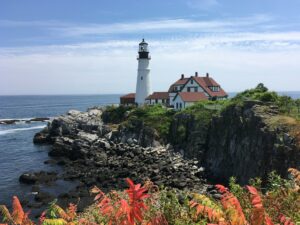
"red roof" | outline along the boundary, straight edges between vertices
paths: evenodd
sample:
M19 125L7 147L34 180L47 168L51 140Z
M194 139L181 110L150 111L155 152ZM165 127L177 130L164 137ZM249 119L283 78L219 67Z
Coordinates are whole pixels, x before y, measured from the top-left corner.
M212 97L220 97L227 96L227 94L213 78L209 77L199 77L193 76L192 78L202 87L203 87L206 92ZM217 86L219 87L219 91L213 91L208 87L212 87L210 86Z
M188 102L196 102L202 100L208 100L208 96L205 95L204 92L179 92L178 95L180 96L183 101ZM177 96L174 98L175 99Z
M176 81L176 82L171 85L168 91L168 92L172 92L174 87L174 86L179 85L183 85L190 79L188 78L182 78Z
M167 92L152 92L154 93L150 95L146 98L147 100L152 99L169 99L169 93Z
M126 95L119 97L122 99L126 98L127 99L133 99L131 98L135 99L135 93L130 93Z

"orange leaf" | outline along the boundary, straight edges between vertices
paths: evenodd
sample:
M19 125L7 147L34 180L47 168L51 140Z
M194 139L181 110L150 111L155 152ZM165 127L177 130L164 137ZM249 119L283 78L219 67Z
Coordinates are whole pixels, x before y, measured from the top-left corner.
M22 224L24 217L25 213L24 213L23 209L19 200L16 196L13 196L13 203L12 207L13 207L12 217L15 223L18 224Z

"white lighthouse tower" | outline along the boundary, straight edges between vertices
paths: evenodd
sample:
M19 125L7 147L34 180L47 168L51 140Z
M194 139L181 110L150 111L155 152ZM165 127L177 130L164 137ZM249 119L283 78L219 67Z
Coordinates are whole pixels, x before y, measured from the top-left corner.
M138 63L138 69L137 78L136 89L135 102L139 105L141 105L145 103L145 98L149 96L151 94L150 75L149 62L151 58L149 54L148 48L148 44L143 39L141 43L139 44L138 59L137 57Z

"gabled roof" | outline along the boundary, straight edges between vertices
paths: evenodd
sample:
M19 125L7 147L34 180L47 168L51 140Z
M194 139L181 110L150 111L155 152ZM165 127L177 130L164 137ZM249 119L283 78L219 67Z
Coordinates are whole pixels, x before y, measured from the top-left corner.
M211 97L223 97L228 96L227 94L213 78L209 77L199 77L193 76L189 79L194 79ZM208 87L212 87L213 86L217 86L219 87L219 91L213 91Z
M171 85L168 91L168 92L172 92L174 87L175 86L179 85L183 85L191 78L182 78L176 81L176 82Z
M128 99L132 99L133 98L134 100L135 96L135 93L130 93L128 94L127 94L123 96L122 96L119 98L126 99L124 98Z
M167 92L154 92L146 98L147 100L154 99L169 99L169 93Z
M220 86L214 79L208 76L200 77L196 76L192 76L188 78L182 78L178 80L170 86L168 92L173 92L174 86L181 85L186 85L190 79L194 79L204 90L209 96L214 97L225 97L229 95L220 87ZM213 86L217 86L220 88L219 91L213 91L209 88Z
M196 102L202 100L208 100L208 96L205 95L204 92L180 92L174 97L174 101L176 99L178 95L179 95L184 102Z

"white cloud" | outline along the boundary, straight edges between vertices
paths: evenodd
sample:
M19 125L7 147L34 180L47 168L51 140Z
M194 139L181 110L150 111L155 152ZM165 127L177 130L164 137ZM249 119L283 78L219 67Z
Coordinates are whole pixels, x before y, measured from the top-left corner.
M148 40L152 57L151 64L151 77L154 90L166 90L171 83L178 78L181 73L192 75L196 70L201 74L208 72L228 91L242 90L254 86L259 82L263 82L272 89L279 90L298 90L300 81L299 73L300 69L300 32L279 32L275 33L242 33L220 34L191 37L185 37L170 39L156 39ZM15 48L0 48L0 94L54 94L91 93L124 93L134 91L135 87L137 63L136 59L137 51L137 42L133 40L114 40L94 43L81 43L74 45L61 45Z
M221 32L237 30L243 29L245 27L250 27L264 23L265 23L271 20L271 17L264 15L254 15L256 16L242 18L238 18L219 20L201 20L179 19L174 19L154 20L138 22L130 23L101 24L93 24L91 25L87 24L83 26L74 26L55 28L50 28L54 31L58 32L63 35L68 36L96 35L111 34L134 33L147 32L151 33L156 32L162 33L177 32L187 31L194 32Z
M229 18L221 20L203 20L181 19L165 19L151 20L136 22L130 22L106 24L73 24L56 21L18 21L0 20L0 27L35 27L46 30L56 37L59 36L69 37L88 36L86 35L95 36L113 34L134 34L143 32L144 33L160 33L162 34L187 31L186 32L202 33L209 32L237 32L241 30L252 28L261 25L265 26L268 22L272 21L272 17L265 15L255 15L250 17L234 18Z
M273 31L280 26L273 22L273 18L267 15L256 15L251 17L235 18L213 21L189 19L168 19L126 23L102 24L69 24L56 21L0 21L0 27L9 27L13 28L33 26L42 29L47 29L57 36L58 32L66 42L73 38L85 36L97 37L108 36L110 40L104 39L97 42L81 42L74 44L18 47L12 48L0 48L0 94L54 94L91 93L121 93L132 92L135 88L137 64L136 60L138 39L122 38L121 34L128 34L133 37L143 32L154 38L148 39L152 56L151 65L151 74L153 90L166 90L171 83L178 78L181 73L191 75L197 70L201 75L209 71L223 87L229 91L242 90L254 86L261 81L273 90L299 90L300 74L300 31L291 29L285 32ZM269 26L273 29L265 29ZM174 36L177 33L181 35Z

